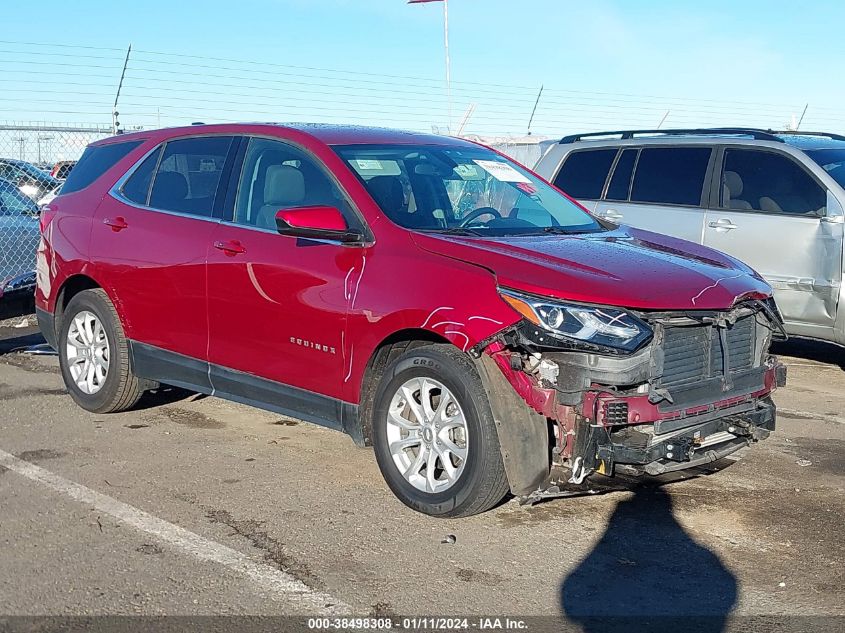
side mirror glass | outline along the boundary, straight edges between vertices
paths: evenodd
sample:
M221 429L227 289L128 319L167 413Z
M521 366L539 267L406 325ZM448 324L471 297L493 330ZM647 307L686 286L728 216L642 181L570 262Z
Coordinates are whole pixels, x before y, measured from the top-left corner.
M304 238L338 241L344 243L362 242L363 237L360 231L349 228L343 215L338 208L327 206L310 206L287 209L282 209L277 212L275 218L278 232L283 235L287 235Z

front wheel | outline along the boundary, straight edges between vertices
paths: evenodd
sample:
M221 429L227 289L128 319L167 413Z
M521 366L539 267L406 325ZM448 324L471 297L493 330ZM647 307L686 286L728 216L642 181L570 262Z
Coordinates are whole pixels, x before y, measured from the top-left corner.
M456 348L445 344L434 344L409 350L388 365L376 392L372 422L373 442L379 467L389 487L402 502L416 510L433 516L448 517L467 516L486 511L501 501L508 489L497 433L486 392L471 360Z

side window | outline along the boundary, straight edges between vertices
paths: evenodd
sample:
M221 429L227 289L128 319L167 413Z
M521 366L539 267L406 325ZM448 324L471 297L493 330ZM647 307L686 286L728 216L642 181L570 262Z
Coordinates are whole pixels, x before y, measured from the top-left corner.
M566 159L554 181L554 185L572 197L578 199L596 200L600 198L612 163L617 153L617 149L603 149L601 150L584 150L571 153Z
M311 158L300 150L282 142L270 139L251 138L245 155L235 208L234 222L238 224L276 230L275 214L281 209L311 206L331 206L340 209L349 218L343 196L322 168Z
M721 208L800 215L823 214L826 206L826 192L795 160L781 154L771 152L737 149L726 149L722 173Z
M708 147L652 147L642 149L637 164L630 197L632 202L667 204L690 206L697 206L701 204L707 169L712 149Z
M124 184L121 191L125 197L131 201L144 206L148 205L150 185L152 181L152 177L158 163L162 148L159 147L143 161Z
M115 143L104 145L87 147L76 165L69 174L62 188L62 195L78 191L90 185L106 171L127 155L131 151L140 145L142 141L128 141L130 142Z
M623 201L628 201L633 172L637 157L638 149L626 149L622 153L613 172L606 196L606 200Z
M214 203L223 168L233 137L221 137L199 137L174 140L166 143L153 182L149 197L149 206L156 209L172 211L211 218L213 214Z

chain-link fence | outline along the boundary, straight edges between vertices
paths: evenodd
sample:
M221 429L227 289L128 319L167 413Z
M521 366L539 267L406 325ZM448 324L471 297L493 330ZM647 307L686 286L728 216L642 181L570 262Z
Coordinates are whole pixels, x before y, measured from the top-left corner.
M110 127L78 127L43 124L39 125L0 125L0 297L27 282L21 277L31 277L35 267L35 254L39 239L39 207L48 202L55 196L78 158L88 144L111 133Z

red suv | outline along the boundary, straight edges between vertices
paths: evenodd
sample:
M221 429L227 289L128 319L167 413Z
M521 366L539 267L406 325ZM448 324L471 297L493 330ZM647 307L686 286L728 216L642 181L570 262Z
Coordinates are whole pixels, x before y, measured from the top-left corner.
M231 124L198 126L121 135L91 144L70 174L59 197L42 212L36 309L43 334L59 351L62 375L73 399L85 409L102 414L132 407L144 391L165 383L246 403L344 431L359 445L372 445L387 484L405 504L436 516L463 516L487 510L510 492L529 501L564 491L594 473L659 474L713 461L770 434L776 418L770 393L785 380L785 370L767 350L783 329L768 285L744 263L699 245L597 219L532 172L487 148L464 140L388 130L316 125Z

